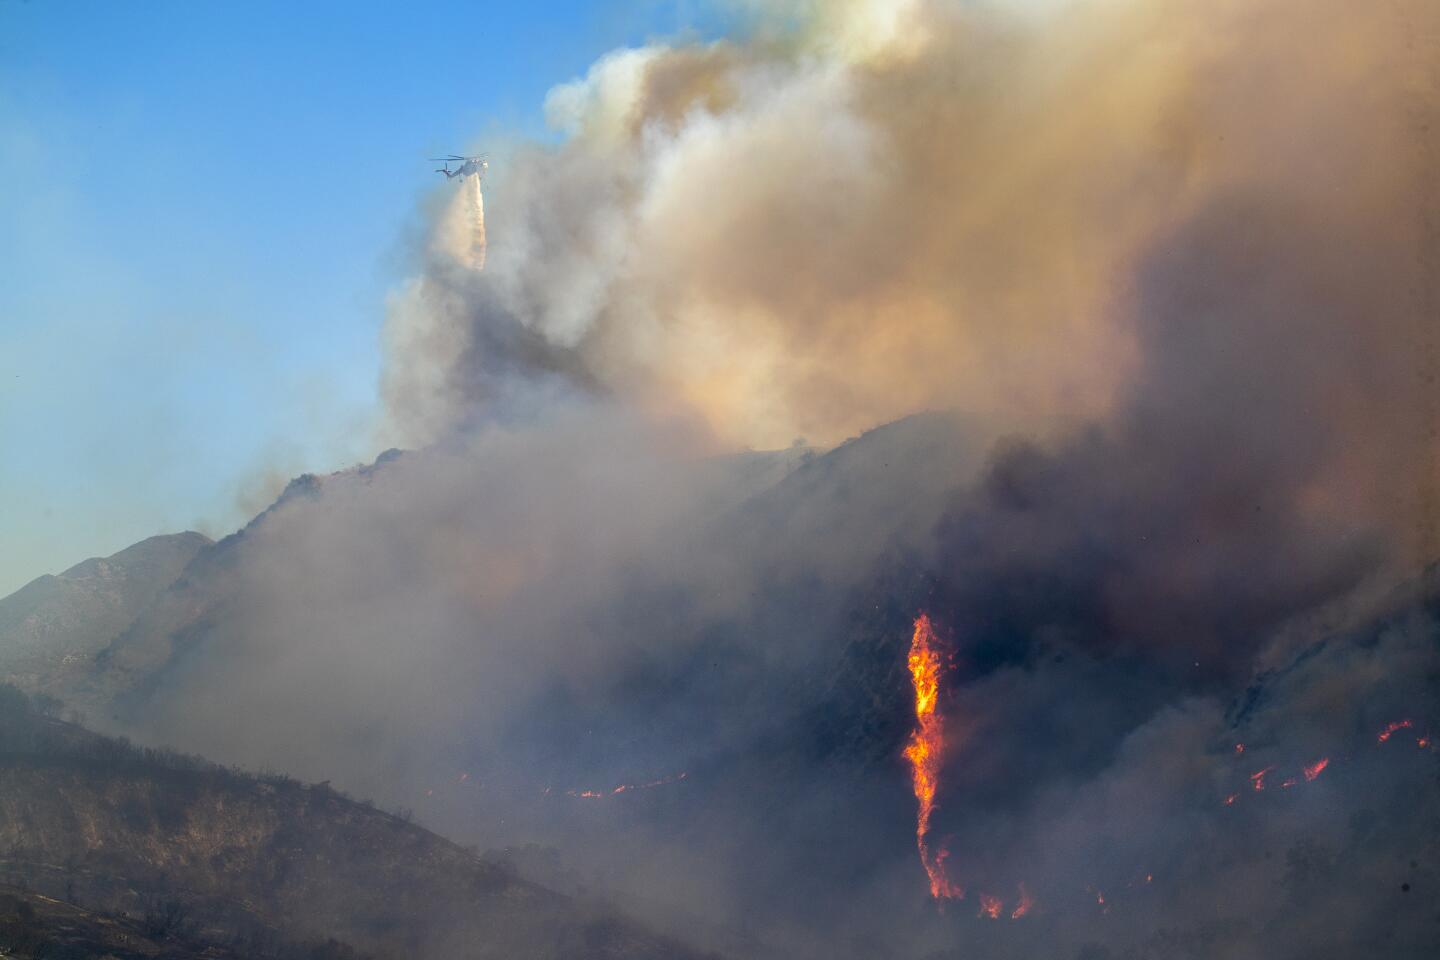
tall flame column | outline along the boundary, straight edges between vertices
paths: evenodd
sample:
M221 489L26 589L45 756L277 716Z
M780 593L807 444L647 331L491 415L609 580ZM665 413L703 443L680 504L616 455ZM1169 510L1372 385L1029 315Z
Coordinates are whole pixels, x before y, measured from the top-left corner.
M964 890L948 878L945 868L946 849L932 850L928 839L944 746L943 719L937 711L941 662L936 638L929 616L923 613L915 620L908 660L914 691L916 725L903 754L912 766L913 789L918 803L916 838L919 856L929 878L931 893L934 898L963 898Z

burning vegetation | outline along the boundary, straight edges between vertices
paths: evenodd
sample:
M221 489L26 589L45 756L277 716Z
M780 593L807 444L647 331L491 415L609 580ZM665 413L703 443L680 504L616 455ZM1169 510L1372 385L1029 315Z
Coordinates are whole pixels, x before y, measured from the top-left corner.
M907 660L913 693L915 724L903 753L911 767L913 791L917 802L916 846L928 879L931 897L939 901L964 898L966 888L947 870L948 850L943 842L937 847L932 840L932 823L946 750L952 747L940 707L947 659L930 616L923 612L915 619ZM1331 755L1324 755L1281 775L1282 764L1269 764L1245 774L1250 791L1229 792L1223 799L1223 806L1234 807L1244 792L1264 793L1276 780L1281 791L1316 782L1332 765ZM978 895L978 919L999 919L1007 913L1003 898L984 891ZM1018 897L1008 915L1014 921L1033 912L1036 901L1024 882L1018 884ZM1377 735L1377 744L1385 744L1399 732L1415 729L1414 720L1404 719L1388 723ZM1084 888L1102 916L1110 913L1111 905L1098 885ZM1236 760L1244 758L1249 750L1244 742L1234 742L1229 754ZM1430 737L1416 736L1417 746L1429 751ZM1144 887L1152 884L1155 875L1142 870ZM1127 887L1141 885L1134 880Z
M964 898L964 889L950 880L945 864L949 852L942 847L937 851L932 848L929 835L945 744L944 722L938 708L941 661L938 642L929 616L923 613L916 618L907 662L913 685L916 726L904 751L904 756L911 763L913 790L918 804L916 841L920 859L928 877L931 894L933 898Z
M621 784L607 790L586 789L580 790L572 789L566 791L566 795L573 798L588 799L601 799L627 793L651 789L683 781L688 778L688 772L682 772L674 775L645 782Z
M1409 719L1404 719L1389 723L1378 735L1377 742L1384 743L1390 740L1399 731L1413 728L1413 721Z
M916 843L920 859L928 878L931 897L937 900L964 899L965 887L950 876L947 866L949 851L943 843L937 848L931 844L931 819L936 806L935 799L947 744L944 720L939 708L943 660L939 641L930 617L923 612L915 619L907 663L913 687L916 724L903 754L911 764L913 788L917 803ZM1000 920L1006 905L1000 897L989 893L980 893L978 917ZM1010 914L1010 919L1020 919L1032 910L1034 901L1022 882L1019 886L1017 904Z

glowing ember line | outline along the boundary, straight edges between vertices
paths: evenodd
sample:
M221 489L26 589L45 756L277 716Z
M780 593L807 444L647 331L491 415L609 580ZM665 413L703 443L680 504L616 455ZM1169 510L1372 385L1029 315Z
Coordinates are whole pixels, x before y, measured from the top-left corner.
M566 795L573 798L588 799L600 799L625 793L655 788L686 780L689 772L682 772L676 775L647 782L635 784L622 784L608 790L567 790Z
M1010 916L1012 920L1021 918L1028 914L1034 905L1034 901L1023 883L1018 884L1019 898L1019 902Z
M1377 739L1379 743L1385 743L1399 730L1412 728L1414 724L1412 720L1408 719L1392 722L1382 730Z
M1308 782L1314 782L1330 763L1328 757L1323 757L1314 763L1303 768L1304 779Z
M929 879L932 898L963 898L964 890L948 878L944 864L947 853L943 848L932 854L928 838L944 744L943 720L937 711L941 662L931 620L923 612L916 620L907 662L912 677L917 725L904 751L904 756L912 765L913 790L918 804L916 839L920 859Z
M1274 769L1272 765L1250 775L1254 790L1261 791L1265 790L1264 783L1266 775Z

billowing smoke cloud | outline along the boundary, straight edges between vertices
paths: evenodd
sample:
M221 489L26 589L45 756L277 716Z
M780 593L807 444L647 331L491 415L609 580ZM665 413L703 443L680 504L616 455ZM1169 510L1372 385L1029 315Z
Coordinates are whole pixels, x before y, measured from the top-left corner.
M1171 374L1143 367L1140 324L1157 308L1188 311L1164 329L1200 350L1231 349L1242 328L1257 372L1326 387L1313 419L1333 422L1360 462L1414 443L1376 410L1420 410L1415 354L1428 287L1422 245L1433 142L1424 54L1405 38L1424 34L1434 14L1416 3L1367 14L1360 25L1290 5L1234 1L1203 7L1165 2L1023 5L1018 13L988 4L851 2L787 11L806 19L802 32L700 46L654 46L612 54L549 97L550 118L570 135L560 148L517 148L497 169L490 264L481 296L439 271L393 320L400 332L421 312L467 348L396 353L396 369L439 364L446 384L420 426L464 420L517 368L584 378L584 388L618 392L641 403L697 408L722 438L766 447L800 435L825 444L923 407L963 406L998 428L1049 429L1106 412L1138 376ZM1189 281L1198 244L1221 245L1253 297L1246 320L1201 314L1203 290L1168 291L1169 281ZM1190 404L1220 385L1192 376Z
M1435 724L1435 607L1387 593L1437 556L1438 82L1426 38L1440 35L1440 8L1419 2L1363 7L1331 0L984 4L875 2L763 5L746 39L617 51L548 98L560 145L518 147L495 159L483 271L471 258L479 198L458 194L389 314L386 389L395 426L417 451L296 488L240 536L222 545L112 652L132 730L223 758L277 766L416 808L427 822L485 845L553 843L562 861L660 923L737 956L1304 956L1337 942L1377 945L1351 955L1422 956L1434 923L1398 885L1436 882L1440 840L1415 812L1434 802L1434 750L1377 753L1373 731L1404 714ZM941 768L931 835L973 897L937 914L914 850L914 800L900 754L913 719L903 656L920 609L952 647L940 709L953 739ZM975 917L981 891L1016 907L1022 882L1036 903L1015 922ZM1255 792L1248 777L1269 764L1301 784ZM1332 762L1313 783L1300 772L1322 755Z

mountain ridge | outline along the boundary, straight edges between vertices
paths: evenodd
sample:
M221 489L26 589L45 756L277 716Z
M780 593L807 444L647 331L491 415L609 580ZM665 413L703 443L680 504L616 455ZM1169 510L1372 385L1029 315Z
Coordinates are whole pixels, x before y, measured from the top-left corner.
M74 675L171 585L194 559L214 544L208 537L192 531L149 537L107 557L93 557L79 562L59 574L43 574L0 601L0 678L33 690L51 693L64 688L67 675Z

